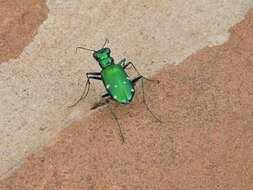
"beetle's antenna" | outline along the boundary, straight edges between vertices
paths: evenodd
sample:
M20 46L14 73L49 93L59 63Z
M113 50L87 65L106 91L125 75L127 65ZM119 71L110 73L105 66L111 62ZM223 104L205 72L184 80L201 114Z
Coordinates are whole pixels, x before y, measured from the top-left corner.
M76 52L77 54L77 49L81 49L94 52L96 51L94 50L82 47L76 47Z
M102 48L104 48L107 43L109 43L109 39L108 41L107 37Z

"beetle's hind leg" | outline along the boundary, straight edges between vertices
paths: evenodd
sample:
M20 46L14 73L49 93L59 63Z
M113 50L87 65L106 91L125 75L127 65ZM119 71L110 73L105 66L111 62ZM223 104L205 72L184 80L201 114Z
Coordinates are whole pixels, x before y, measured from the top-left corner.
M113 117L117 123L118 129L119 129L119 133L121 140L122 144L126 143L125 142L125 139L123 133L122 134L122 130L118 117L117 116L113 111L109 103L109 98L108 101L108 108L110 111Z
M147 109L155 119L161 123L163 122L152 112L147 103L144 89L144 83L143 79L146 79L142 76L139 76L137 77L131 81L133 84L134 85L140 80L141 80L142 90L143 102Z
M122 129L118 118L116 114L113 111L110 105L110 100L112 100L112 99L109 93L107 93L103 95L102 98L106 101L102 104L104 105L107 104L107 106L116 122L118 127L119 133L121 140L122 144L125 143L125 139L123 133L122 134ZM97 106L99 107L102 105Z
M109 103L109 99L111 98L109 93L107 93L101 96L102 98L100 101L95 103L90 109L91 110L93 110L105 105Z
M125 139L122 132L121 126L119 120L117 116L113 111L109 103L111 102L109 101L113 99L112 98L109 93L105 93L107 94L102 95L102 100L104 100L100 102L93 105L93 107L91 107L91 110L103 106L107 104L108 108L110 111L113 117L113 118L116 122L119 130L119 134L121 139L122 144L125 143Z
M90 79L101 80L101 73L97 72L88 72L90 73L86 73L87 80L85 86L84 90L81 96L75 103L70 106L67 107L70 107L68 108L73 107L79 103L82 99L86 98L87 94L88 95L90 87Z

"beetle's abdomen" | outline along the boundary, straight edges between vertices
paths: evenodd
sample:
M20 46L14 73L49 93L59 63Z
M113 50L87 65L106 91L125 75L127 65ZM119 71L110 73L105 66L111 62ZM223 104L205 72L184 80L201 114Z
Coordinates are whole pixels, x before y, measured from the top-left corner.
M101 76L104 83L104 85L106 89L115 101L119 102L120 103L126 103L124 104L130 103L134 95L135 91L133 85L129 79L128 76L124 70L120 65L112 65L107 67L101 71Z

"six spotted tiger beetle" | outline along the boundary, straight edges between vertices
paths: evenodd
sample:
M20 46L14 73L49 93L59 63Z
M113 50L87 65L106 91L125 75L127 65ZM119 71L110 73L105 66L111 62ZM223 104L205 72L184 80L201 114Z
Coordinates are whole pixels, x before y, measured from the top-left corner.
M107 98L107 103L109 102L109 98L119 103L125 104L129 104L132 100L135 94L135 88L136 82L142 79L142 86L143 102L148 110L152 115L155 119L161 122L161 120L155 116L148 106L146 100L144 90L144 86L143 79L154 82L160 82L157 80L152 80L145 77L141 75L132 62L126 63L126 59L123 59L117 64L114 63L114 59L110 55L110 49L105 47L106 43L109 42L107 38L105 42L101 49L96 51L91 49L80 47L75 48L77 49L82 49L94 52L93 56L100 66L102 70L101 72L90 72L86 73L87 81L82 95L77 102L68 107L72 107L74 106L87 96L90 88L90 79L101 80L106 88L107 93L102 96L102 98ZM132 80L129 77L125 70L129 65L133 66L134 70L137 72L138 76ZM122 132L121 127L117 117L108 104L108 105L108 107L117 123L122 141L123 144L125 140Z

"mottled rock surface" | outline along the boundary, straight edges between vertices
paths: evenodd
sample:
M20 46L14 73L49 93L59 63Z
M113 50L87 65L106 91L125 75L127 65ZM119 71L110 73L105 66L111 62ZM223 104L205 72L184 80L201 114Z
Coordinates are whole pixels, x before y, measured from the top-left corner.
M14 0L8 1L4 0L0 0L0 63L3 62L10 60L8 59L16 58L20 55L23 50L33 39L36 34L37 34L38 28L41 24L47 17L48 9L46 5L45 0Z
M163 120L162 125L155 121L142 103L142 97L138 94L132 105L122 105L112 104L113 108L120 119L127 144L121 145L116 124L109 111L105 108L91 114L85 119L75 122L64 130L39 151L29 156L26 162L9 177L0 182L0 189L7 190L37 190L41 189L88 190L97 189L105 190L146 189L173 190L177 189L184 190L253 190L253 97L252 93L253 87L253 11L251 10L243 21L230 29L231 35L229 41L222 45L214 47L206 47L188 58L180 66L169 66L153 78L161 80L161 84L145 83L149 104L153 111ZM140 86L137 87L140 93Z

